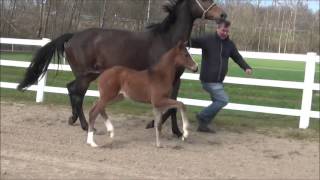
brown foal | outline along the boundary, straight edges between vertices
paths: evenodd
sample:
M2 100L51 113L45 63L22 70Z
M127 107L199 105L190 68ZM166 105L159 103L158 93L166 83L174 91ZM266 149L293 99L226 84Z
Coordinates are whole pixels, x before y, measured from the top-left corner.
M158 63L146 70L142 71L138 71L120 66L116 66L103 72L99 77L98 83L100 95L99 99L89 112L89 125L87 143L93 147L99 146L94 141L93 135L95 121L99 113L104 119L106 128L112 139L114 136L114 128L105 111L105 106L110 103L121 100L124 97L129 98L135 101L152 104L155 118L156 142L156 146L160 147L159 133L161 130L161 124L160 122L161 114L167 110L173 108L177 108L181 113L183 125L183 133L182 140L188 137L188 120L185 111L185 105L181 102L171 99L170 98L173 83L175 78L176 72L178 68L186 68L194 72L198 70L197 64L195 63L182 42L178 42L178 44L163 55Z

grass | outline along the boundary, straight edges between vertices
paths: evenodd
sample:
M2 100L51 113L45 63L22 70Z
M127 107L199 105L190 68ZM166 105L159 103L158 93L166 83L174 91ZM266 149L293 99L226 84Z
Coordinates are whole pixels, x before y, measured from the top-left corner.
M300 140L319 141L320 122L316 119L311 119L309 128L305 130L298 129L299 118L297 117L274 115L259 113L246 112L227 110L222 110L216 118L215 123L219 129L223 129L234 133L255 132L257 133L280 138L287 138ZM133 102L126 100L121 102L110 105L107 110L115 114L128 114L132 116L149 116L151 121L152 117L151 105ZM36 93L29 91L22 93L6 89L1 89L1 101L11 101L32 104L36 104L35 99ZM69 100L67 95L62 95L47 93L45 97L44 105L56 105L63 106L70 109L70 116L71 114L71 109L69 105ZM196 122L195 117L195 113L199 112L202 108L189 106L187 109L188 116L191 122ZM93 97L85 97L84 107L87 111L90 108L97 98Z
M220 112L215 121L218 127L238 132L249 130L265 133L274 131L277 135L277 128L285 129L287 133L282 133L282 136L297 139L304 139L308 137L314 138L319 135L319 120L313 119L312 118L310 128L306 131L297 130L299 118L297 117L274 115L260 113L244 112L228 110L224 110ZM300 90L278 88L240 85L230 84L226 84L225 88L230 97L230 102L237 103L268 106L299 109L302 97L302 91ZM254 71L253 78L258 78L279 80L292 81L303 81L304 75L304 63L298 62L294 62L247 59L248 63L253 67ZM129 101L124 101L113 105L108 109L115 113L122 113L136 115L144 115L151 116L151 109L149 105L142 104ZM202 90L201 85L198 81L183 80L179 94L180 97L209 100L208 94ZM21 93L14 90L1 89L1 99L7 101L21 101L30 103L34 103L35 99L35 92L29 92ZM69 82L74 79L71 72L61 72L49 71L48 75L47 86L53 86L64 87ZM7 67L1 66L1 81L12 82L19 82L24 74L25 69L21 68ZM46 93L45 98L45 104L54 104L63 105L69 108L69 99L67 95ZM1 53L1 59L27 60L32 58L31 53ZM228 76L246 77L242 70L230 59ZM319 92L315 90L312 103L312 110L320 111ZM191 121L195 121L194 114L203 108L189 106L187 111ZM94 97L86 97L84 105L87 110L97 98ZM316 81L319 82L319 66L316 67L317 75ZM90 87L90 89L97 89L95 81ZM199 55L194 58L200 62Z
M34 53L26 52L1 52L0 57L0 59L12 60L21 61L31 61L33 54Z
M279 107L290 108L300 108L300 104L302 96L302 90L286 89L282 89L278 88L266 87L252 86L242 85L226 84L225 88L230 97L231 102L238 103L242 103L254 105L259 105ZM203 91L200 83L196 81L187 80L183 80L179 94L180 97L193 98L198 99L209 100L208 94ZM48 76L47 85L50 86L65 87L67 82L73 81L73 75L69 72L58 72L57 76L55 71L49 71ZM24 68L1 67L1 73L0 73L2 81L11 82L19 82L24 73ZM316 95L314 95L313 110L319 110L319 101ZM95 81L90 87L90 89L97 89Z
M303 82L304 78L304 68L305 62L278 61L270 60L246 59L246 60L254 70L254 74L251 76L252 78L265 79L279 80L292 81L298 81ZM28 52L1 52L0 59L8 59L22 61L30 61L33 54ZM247 77L243 72L238 66L237 64L230 60L228 76L244 77ZM320 83L320 66L318 63L316 66L315 82ZM199 55L195 55L195 60L200 64L201 57Z
M253 68L253 72L254 72L252 76L250 76L251 78L264 79L278 80L289 81L297 81L302 82L304 81L304 77L305 63L303 62L278 61L272 60L247 59L246 59L247 63ZM244 74L242 69L240 69L238 65L232 60L230 58L229 63L229 69L228 76L243 77L248 77L248 76ZM318 83L320 82L320 72L319 74L320 68L320 64L317 63L316 65L315 82ZM196 61L200 64L200 56L195 56Z

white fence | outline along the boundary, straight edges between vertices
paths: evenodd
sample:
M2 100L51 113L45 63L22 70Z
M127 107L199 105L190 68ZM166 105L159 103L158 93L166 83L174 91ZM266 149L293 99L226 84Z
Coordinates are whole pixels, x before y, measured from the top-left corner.
M320 91L320 84L314 82L316 63L319 63L319 57L314 53L309 53L305 55L301 54L290 54L268 53L246 52L240 52L244 58L249 58L275 60L288 61L298 61L305 62L305 75L304 82L281 81L277 80L256 79L252 78L226 77L224 82L227 83L247 85L270 87L297 89L303 90L303 93L301 105L301 109L294 109L273 107L252 105L230 103L224 108L227 109L245 111L275 114L293 116L300 116L299 127L302 128L307 128L309 125L310 118L320 118L320 111L311 111L313 91ZM68 94L67 88L46 86L46 73L43 78L39 80L38 85L33 85L28 88L28 90L37 91L36 102L42 102L44 98L44 92ZM35 40L20 39L4 38L0 38L0 44L12 44L27 45L42 46L49 42L49 39ZM2 66L21 67L25 68L29 66L30 62L17 61L1 59L0 64ZM181 101L188 105L199 106L207 106L212 102L210 101L184 98L177 98ZM199 74L184 73L181 78L188 80L199 80ZM4 82L0 82L0 87L5 88L16 89L18 83ZM85 96L99 96L99 91L88 90ZM59 65L59 69L62 71L71 71L70 65ZM190 48L190 54L201 54L201 50ZM49 70L56 70L58 66L57 64L49 64Z

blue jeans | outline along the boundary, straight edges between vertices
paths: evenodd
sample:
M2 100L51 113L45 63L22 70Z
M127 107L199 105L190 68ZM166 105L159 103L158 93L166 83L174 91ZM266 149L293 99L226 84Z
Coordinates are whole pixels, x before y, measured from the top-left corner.
M217 114L222 108L228 104L229 100L229 98L227 94L225 93L224 88L222 83L202 83L203 89L207 91L210 95L212 102L209 106L205 108L198 114L201 122L199 123L202 123L206 125L210 124L211 122Z

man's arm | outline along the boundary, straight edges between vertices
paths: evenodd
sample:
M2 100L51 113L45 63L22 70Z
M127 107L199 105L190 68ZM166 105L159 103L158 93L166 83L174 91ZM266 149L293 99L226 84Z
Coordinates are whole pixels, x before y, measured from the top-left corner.
M197 38L191 38L188 45L193 48L204 48L206 43L207 37L205 36Z
M231 55L231 57L243 70L247 72L247 70L251 70L252 69L245 61L238 51L234 43L232 41L233 49Z

